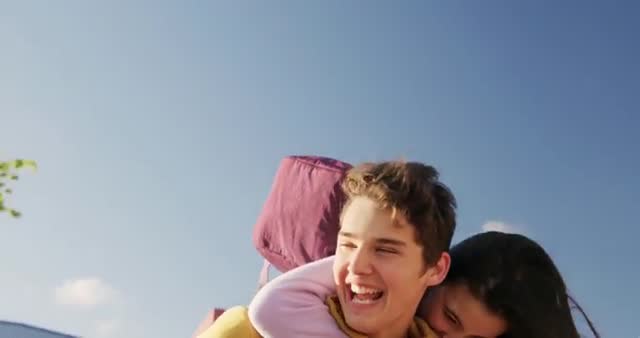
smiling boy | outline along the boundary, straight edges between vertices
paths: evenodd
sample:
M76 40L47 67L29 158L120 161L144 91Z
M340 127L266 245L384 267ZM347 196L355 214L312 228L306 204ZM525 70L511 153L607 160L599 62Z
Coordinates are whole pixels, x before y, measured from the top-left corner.
M429 330L424 322L414 318L419 301L428 287L439 284L444 278L451 262L447 252L455 229L455 200L452 194L438 179L438 173L434 168L420 163L410 162L386 162L377 164L363 164L349 171L343 186L349 200L343 210L337 248L333 268L337 297L328 300L330 304L337 299L346 323L348 327L369 337L399 338L408 336L425 337Z
M438 172L432 167L421 163L395 161L362 164L350 170L343 183L343 188L348 197L341 216L341 224L333 268L333 277L336 287L336 294L327 299L330 310L339 327L350 337L418 338L435 337L429 326L415 315L420 300L428 287L439 284L445 277L450 265L448 251L456 225L455 198L448 188L438 180ZM201 337L260 337L252 326L245 308L234 308L221 316ZM287 318L281 318L284 326Z

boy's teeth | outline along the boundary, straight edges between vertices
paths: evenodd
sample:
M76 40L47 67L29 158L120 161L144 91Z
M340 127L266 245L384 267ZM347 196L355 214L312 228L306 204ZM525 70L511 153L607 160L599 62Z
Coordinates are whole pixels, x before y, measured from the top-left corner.
M351 300L355 303L362 304L370 304L375 302L377 300L371 299L361 299L356 297Z
M381 290L356 285L352 284L351 287L351 291L357 294L373 294L381 292Z

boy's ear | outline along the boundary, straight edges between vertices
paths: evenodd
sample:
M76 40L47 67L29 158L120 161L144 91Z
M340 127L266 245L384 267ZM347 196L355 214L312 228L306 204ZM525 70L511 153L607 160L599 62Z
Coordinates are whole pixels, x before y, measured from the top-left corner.
M451 261L451 257L447 252L443 252L440 256L436 263L428 267L423 277L427 287L434 286L439 284L443 282L449 270Z

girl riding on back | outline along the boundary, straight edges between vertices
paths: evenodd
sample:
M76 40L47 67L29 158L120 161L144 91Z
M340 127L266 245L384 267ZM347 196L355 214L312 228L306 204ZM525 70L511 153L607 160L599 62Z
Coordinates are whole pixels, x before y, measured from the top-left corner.
M568 293L564 280L553 261L542 247L532 240L522 235L497 232L486 232L472 236L452 247L450 269L444 282L439 286L430 288L420 304L417 315L423 318L437 335L443 338L463 337L504 338L580 338L572 313L572 308L576 309L585 319L594 337L600 337L587 315ZM256 330L264 337L280 338L293 337L348 337L338 328L324 301L335 291L335 285L331 276L333 256L300 267L276 278L259 291L249 308L249 317Z

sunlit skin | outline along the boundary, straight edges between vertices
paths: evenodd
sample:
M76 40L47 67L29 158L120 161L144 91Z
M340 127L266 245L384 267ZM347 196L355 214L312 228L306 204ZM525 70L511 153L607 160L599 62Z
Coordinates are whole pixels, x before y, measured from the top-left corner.
M464 284L445 284L430 289L428 293L420 307L419 315L427 321L430 326L440 337L447 338L495 338L506 332L507 324L504 319L489 310L484 303L474 297Z
M391 210L381 208L371 199L364 197L356 197L346 207L342 216L337 249L333 269L337 292L347 323L350 327L370 337L399 338L405 337L415 315L418 304L427 288L440 283L448 271L450 259L447 253L443 253L435 264L427 265L423 259L422 248L416 240L416 231L401 214L396 214L394 218ZM352 289L368 290L369 294L358 291L361 295L356 296Z

